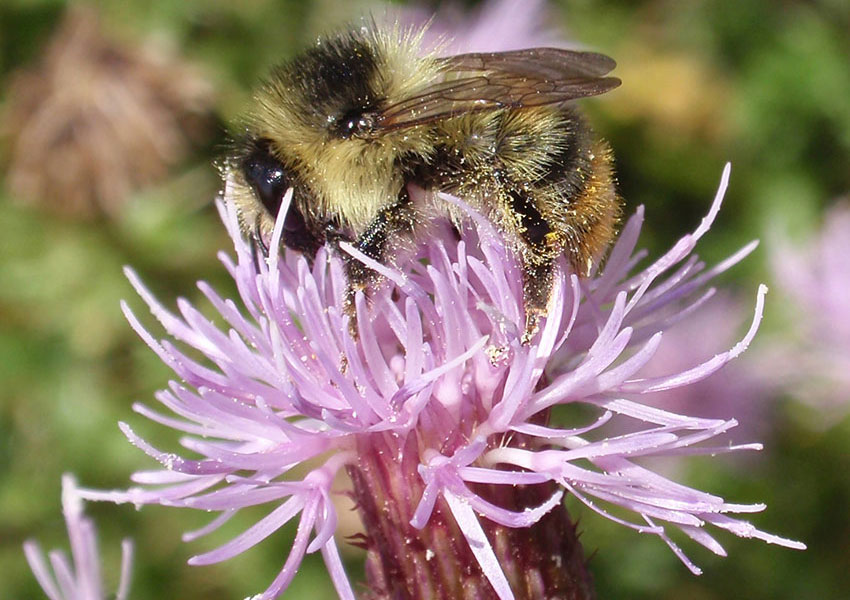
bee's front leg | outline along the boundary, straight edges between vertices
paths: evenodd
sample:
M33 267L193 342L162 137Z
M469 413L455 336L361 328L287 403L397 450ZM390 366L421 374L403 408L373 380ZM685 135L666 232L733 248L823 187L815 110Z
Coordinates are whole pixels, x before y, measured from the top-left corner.
M253 228L250 229L248 236L249 245L255 270L257 273L261 273L260 261L265 261L269 256L269 247L263 237L262 231L261 220L259 216L255 221Z
M352 245L368 257L382 264L386 264L395 239L400 235L412 233L415 223L414 207L407 189L403 186L395 202L383 209L367 228L360 235ZM347 288L343 306L345 313L350 317L349 328L353 337L357 338L357 326L355 300L356 293L373 287L380 282L380 275L353 256L343 252L343 257L347 279Z

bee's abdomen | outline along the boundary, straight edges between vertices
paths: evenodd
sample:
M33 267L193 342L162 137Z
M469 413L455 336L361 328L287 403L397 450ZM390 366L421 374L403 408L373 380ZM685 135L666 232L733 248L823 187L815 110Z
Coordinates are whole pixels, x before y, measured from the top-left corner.
M404 165L405 178L425 187L455 194L489 216L519 243L529 259L544 263L565 252L576 270L585 273L589 259L597 258L613 236L619 213L619 203L614 188L610 151L604 142L598 141L581 117L570 107L553 108L546 107L479 116L471 115L444 123L434 135L438 142L434 153L427 162L417 158Z
M486 160L489 166L482 170L488 173L499 193L502 216L499 220L520 239L529 258L542 263L566 253L574 267L580 273L586 272L590 261L598 257L613 237L619 213L619 203L614 187L611 154L606 144L598 140L583 119L573 108L566 106L555 109L550 107L505 113L497 121L492 136L494 154ZM469 164L468 159L459 162Z
M620 215L620 201L616 193L613 171L613 156L607 144L594 136L591 130L584 124L568 132L569 146L552 155L552 160L548 162L546 175L532 186L531 194L536 198L535 205L552 227L553 235L550 239L558 253L566 252L575 270L582 274L586 273L592 260L598 259L613 238Z

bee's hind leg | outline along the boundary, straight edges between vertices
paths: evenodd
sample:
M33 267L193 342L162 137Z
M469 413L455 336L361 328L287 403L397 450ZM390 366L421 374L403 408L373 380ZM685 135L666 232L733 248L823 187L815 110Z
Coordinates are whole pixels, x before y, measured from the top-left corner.
M510 203L510 214L514 215L520 239L519 257L521 262L523 274L523 301L526 319L522 340L523 344L529 344L539 329L539 320L547 315L549 302L552 291L554 278L555 259L561 252L561 246L556 233L538 209L529 190L513 189L508 192L508 199Z
M551 259L529 256L524 252L522 257L523 285L523 301L525 316L525 327L521 340L524 345L528 345L537 333L539 328L539 321L548 314L548 306L553 287L555 262Z

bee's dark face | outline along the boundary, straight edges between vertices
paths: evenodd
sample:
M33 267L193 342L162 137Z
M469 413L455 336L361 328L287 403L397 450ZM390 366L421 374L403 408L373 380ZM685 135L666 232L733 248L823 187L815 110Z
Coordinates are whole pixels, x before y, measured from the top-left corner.
M293 188L294 193L298 193L298 187L281 162L271 151L271 141L260 139L253 142L250 150L241 161L242 174L259 202L265 209L272 220L276 219L284 197L288 189ZM307 253L314 253L321 242L308 226L294 196L285 217L283 233L283 242L287 247Z

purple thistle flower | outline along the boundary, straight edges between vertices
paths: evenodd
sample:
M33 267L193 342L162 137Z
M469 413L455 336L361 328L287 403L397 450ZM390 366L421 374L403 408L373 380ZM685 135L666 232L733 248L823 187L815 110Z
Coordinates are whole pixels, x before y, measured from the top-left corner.
M91 520L86 518L83 513L83 502L74 478L66 474L62 480L62 504L71 546L72 562L69 562L65 553L55 550L48 553L49 567L45 560L45 556L37 542L29 540L24 543L25 554L33 573L47 596L51 600L103 600L107 597L103 592L95 527ZM119 588L115 596L116 600L125 600L129 589L132 558L132 542L126 538L122 543L122 561Z
M850 383L850 251L850 202L837 203L827 214L821 231L805 246L795 248L785 239L775 240L771 254L771 267L780 287L790 300L789 336L772 340L770 345L763 344L759 356L762 370L792 393L795 397L816 409L818 426L828 426L847 414L850 405L847 390Z
M424 52L439 49L441 54L456 54L466 52L495 52L547 46L564 46L564 41L550 25L551 19L545 0L489 0L471 13L465 12L460 3L442 5L436 14L423 8L409 7L398 12L399 22L416 24L417 29L425 27L421 46Z
M198 459L158 451L121 423L126 437L163 466L132 477L139 486L125 491L84 491L87 499L187 507L221 513L208 527L185 536L188 540L211 533L243 507L268 503L270 513L235 539L190 560L193 565L221 562L254 546L292 519L300 519L291 554L261 598L275 598L287 587L305 553L321 551L339 595L354 599L334 538L337 516L331 499L334 476L344 468L353 480L352 494L364 521L371 598L388 598L395 586L416 590L412 597L453 596L445 581L463 582L477 564L481 598L531 597L551 590L565 574L589 587L582 556L561 500L565 490L602 515L640 532L660 536L693 573L701 572L667 535L674 528L715 553L725 554L707 526L797 549L805 545L769 534L730 515L762 511L763 504L743 505L671 481L636 462L643 457L675 456L761 449L761 445L703 445L737 425L734 420L696 418L655 408L632 398L689 385L710 375L741 353L751 341L761 320L765 287L759 289L751 328L733 348L681 372L646 378L639 374L662 342L662 330L693 313L713 292L706 282L748 255L755 242L708 270L691 251L716 217L729 178L728 165L710 212L694 233L684 236L670 251L641 270L635 268L647 253L635 250L644 212L641 208L625 225L601 272L581 280L561 264L548 316L528 345L521 342L524 319L521 276L517 261L493 226L454 197L442 196L470 216L459 242L449 229L435 234L413 259L396 268L383 267L343 243L341 247L384 275L387 283L367 300L360 292L355 299L360 339L352 339L343 305L344 279L341 258L322 249L311 267L301 255L286 250L259 261L241 235L228 200L232 184L227 180L220 213L235 243L236 260L221 256L239 289L241 304L223 299L205 282L198 286L228 325L219 329L185 300L177 300L179 315L167 311L129 269L129 279L174 341L155 339L124 304L129 323L180 379L155 396L176 418L135 404L137 413L187 434L180 443ZM598 409L595 421L557 426L548 422L553 407L580 403ZM607 438L599 428L611 420L629 421L634 432ZM277 249L290 197L285 196L270 245ZM193 360L181 345L205 356L205 362ZM536 571L530 560L551 561Z

